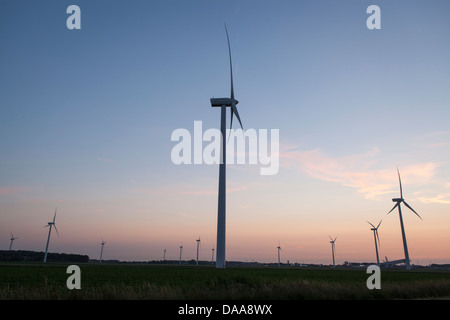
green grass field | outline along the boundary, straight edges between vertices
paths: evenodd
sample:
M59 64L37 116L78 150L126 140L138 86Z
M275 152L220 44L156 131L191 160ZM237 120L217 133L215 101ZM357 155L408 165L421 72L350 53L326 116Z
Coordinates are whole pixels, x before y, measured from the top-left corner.
M280 268L258 267L230 267L226 269L216 269L211 266L192 266L133 264L77 264L81 270L81 290L69 290L66 285L66 280L70 275L65 272L69 264L44 263L0 263L0 299L38 299L43 300L66 299L110 299L205 300L231 300L236 299L257 300L353 299L450 299L450 272L423 270L402 271L398 270L381 270L381 290L369 290L366 285L367 278L371 275L364 269L336 268Z

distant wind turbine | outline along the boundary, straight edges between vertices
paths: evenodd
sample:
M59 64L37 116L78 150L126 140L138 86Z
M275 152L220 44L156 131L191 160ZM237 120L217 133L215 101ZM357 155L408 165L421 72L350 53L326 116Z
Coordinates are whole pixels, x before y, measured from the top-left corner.
M380 243L378 232L378 229L381 224L382 221L380 221L376 228L373 224L368 221L367 222L372 226L371 230L372 230L374 234L375 246L376 252L377 264L381 264L380 263L379 259L378 246ZM377 242L378 240L378 244L377 246Z
M199 239L196 240L197 244L197 252L196 261L196 265L198 265L199 255L199 254L200 238L199 236Z
M166 247L163 251L164 253L163 257L163 261L166 261L166 250L167 252Z
M225 268L226 234L226 143L225 139L226 133L226 108L230 106L231 116L230 130L232 128L233 116L236 116L242 129L243 127L236 106L238 102L234 97L233 76L232 67L231 50L229 38L227 29L225 24L225 29L227 37L228 45L230 70L231 90L230 98L210 98L212 108L213 107L221 107L221 148L222 146L221 155L221 161L219 171L218 209L217 232L216 268Z
M14 237L12 232L9 233L11 234L10 243L9 249L11 252L13 242L15 239L19 239L16 237Z
M337 238L336 236L334 240L330 237L332 236L329 236L329 237L331 241L330 241L332 248L332 255L333 263L333 267L335 267L335 242Z
M212 250L212 258L211 262L213 265L214 261L214 253L215 249L214 248L210 249Z
M388 212L388 214L398 207L399 216L401 228L403 243L405 258L405 265L407 270L411 269L410 264L409 256L406 239L405 231L402 216L401 207L401 203L402 203L408 208L412 211L422 220L422 219L416 211L410 206L409 206L403 198L402 187L400 175L398 168L397 169L399 182L400 190L400 198L393 198L392 201L396 203L394 207Z
M56 226L55 221L57 210L57 208L55 208L55 211L54 216L52 222L47 222L49 223L45 226L43 227L49 227L49 231L48 236L45 253L44 260L44 262L47 262L48 247L51 233L52 227L54 227L56 231L58 236L59 236L58 230L57 230Z
M102 257L104 245L107 243L102 239L102 242L100 243L101 245L100 262L101 263L102 261Z
M180 255L179 264L181 264L182 258L182 253L183 245L182 245L178 248L180 248Z
M278 254L278 264L279 268L281 266L280 255L280 251L282 251L282 249L280 245L280 243L278 240L279 244L277 248Z

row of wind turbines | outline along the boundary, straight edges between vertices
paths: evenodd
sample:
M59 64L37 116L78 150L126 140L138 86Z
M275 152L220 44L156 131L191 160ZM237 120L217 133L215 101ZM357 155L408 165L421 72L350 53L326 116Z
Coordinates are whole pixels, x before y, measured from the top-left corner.
M242 129L243 129L242 123L236 106L239 102L235 97L234 93L232 61L230 41L228 31L225 24L225 30L227 39L230 71L231 88L230 97L224 98L210 98L211 107L220 107L221 111L221 119L220 123L221 137L221 149L219 171L218 202L217 227L217 233L216 268L225 268L226 254L226 143L224 142L226 134L226 116L227 108L230 107L231 117L230 130L232 127L233 121L233 117L236 117ZM397 204L388 212L388 214L398 207L404 249L406 269L410 269L410 262L401 208L402 203L409 209L422 219L413 208L406 203L403 196L400 174L397 167L400 189L400 198L395 198L391 200ZM56 210L52 221L48 223L49 231L44 260L46 263L49 240L53 226L58 234L55 222L56 214ZM378 229L381 223L381 220L377 227L369 223L374 228L370 229L374 232L377 261L379 264L379 259L377 241L379 242ZM333 240L330 236L332 251L333 265L335 265L335 261L334 257L336 236ZM100 260L101 262L105 242L102 239L101 248ZM200 242L200 237L197 241L197 265L198 263L198 254ZM281 247L279 243L278 248L278 261L280 266L280 255ZM180 247L180 264L183 248L183 244ZM15 238L11 232L11 245ZM165 257L166 249L164 249L164 259Z
M398 208L401 229L405 259L404 260L405 266L407 270L410 270L411 268L408 249L406 237L401 208L402 203L409 209L413 212L422 220L419 214L405 201L403 197L403 193L401 179L399 171L397 167L398 178L399 180L400 194L400 198L393 198L392 201L397 203L394 206L387 214L390 214L394 209ZM372 228L369 230L373 231L377 264L380 265L379 252L380 239L379 237L378 230L381 224L382 220L381 219L376 227L371 222L367 221ZM334 239L329 236L332 250L332 254L333 268L335 265L335 246L336 236ZM401 262L401 260L398 261Z
M48 250L51 234L52 228L55 228L55 230L58 236L59 236L58 228L57 230L55 219L56 221L57 208L55 208L55 212L54 215L53 220L47 223L48 224L43 227L48 227L49 229L46 245L44 257L43 262L47 262ZM101 244L100 258L100 262L102 262L103 248L106 243L107 242L102 239ZM12 245L14 240L18 239L18 237L14 237L12 231L11 233L10 244L9 248L10 252L12 249Z
M405 231L401 208L402 203L409 209L412 211L421 219L420 215L407 203L403 197L403 192L400 173L397 167L400 190L400 198L393 198L392 201L396 203L392 209L386 214L390 214L394 209L398 208L403 244L405 259L404 258L405 265L408 270L411 268L410 263ZM380 265L379 250L380 240L378 230L382 222L381 219L377 226L368 221L367 221L371 228L370 230L373 231L377 264ZM48 249L51 235L52 228L54 228L59 237L59 233L55 221L56 219L57 209L56 207L52 222L48 222L44 227L48 227L49 229L46 245L44 258L44 262L47 262ZM333 268L335 266L335 244L337 237L333 238L329 235L331 247ZM196 255L196 263L198 266L201 239L199 237L196 241L197 248ZM281 266L281 253L282 249L279 240L278 242L277 250L278 254L278 266ZM107 241L101 240L100 262L102 262L103 250ZM179 264L182 264L182 257L183 245L179 245ZM11 231L11 234L9 250L12 250L13 241L19 238L15 237ZM214 262L214 248L212 248L212 254L211 261ZM166 261L166 249L164 249L164 253L163 260Z
M235 99L234 93L231 49L228 31L225 24L226 37L227 36L230 71L231 89L230 98L210 98L212 107L221 107L221 126L220 124L222 138L221 143L221 161L219 169L218 209L217 230L217 249L216 268L225 268L225 247L226 242L225 238L226 212L226 143L224 143L224 138L226 134L226 108L230 106L231 116L230 130L232 128L233 116L236 116L241 128L244 129L236 107L239 101ZM420 219L422 219L416 211L404 200L400 174L397 167L400 190L400 198L394 198L391 200L397 204L387 213L389 214L396 208L398 208L401 229L402 235L406 269L411 268L401 208L402 203L409 209L415 213ZM371 229L374 233L377 262L380 265L377 242L379 243L378 227L379 229L381 222L376 227L369 222L372 227ZM330 236L332 251L333 266L335 266L335 246L336 236L333 240ZM278 263L280 266L280 255L281 247L279 243L278 248Z

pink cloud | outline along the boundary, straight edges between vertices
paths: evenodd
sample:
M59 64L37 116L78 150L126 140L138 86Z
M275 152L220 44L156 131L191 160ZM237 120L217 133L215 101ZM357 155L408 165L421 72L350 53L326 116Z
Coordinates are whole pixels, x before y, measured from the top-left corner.
M439 194L435 196L431 196L427 197L426 196L418 197L419 200L423 203L433 203L446 204L450 204L450 193L446 193L444 194Z
M296 150L291 147L283 147L280 152L280 164L286 168L297 169L306 174L314 178L326 181L334 182L344 186L355 188L367 199L378 199L379 196L391 193L398 189L397 178L395 167L384 169L378 169L374 168L380 151L378 148L373 148L365 153L355 154L339 157L330 157L325 154L319 149L304 151ZM441 164L434 162L427 162L403 166L400 168L402 179L407 178L410 183L415 183L427 181L435 175L436 169Z

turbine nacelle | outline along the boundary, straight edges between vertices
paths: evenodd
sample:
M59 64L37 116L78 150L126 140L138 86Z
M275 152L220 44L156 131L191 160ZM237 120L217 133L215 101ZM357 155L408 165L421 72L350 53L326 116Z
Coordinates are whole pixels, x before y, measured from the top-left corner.
M239 102L238 100L229 98L212 98L210 99L211 103L211 107L223 107L221 106L231 107L233 102L236 106Z
M404 199L402 198L393 198L392 201L395 202L399 203L400 202L404 201Z

